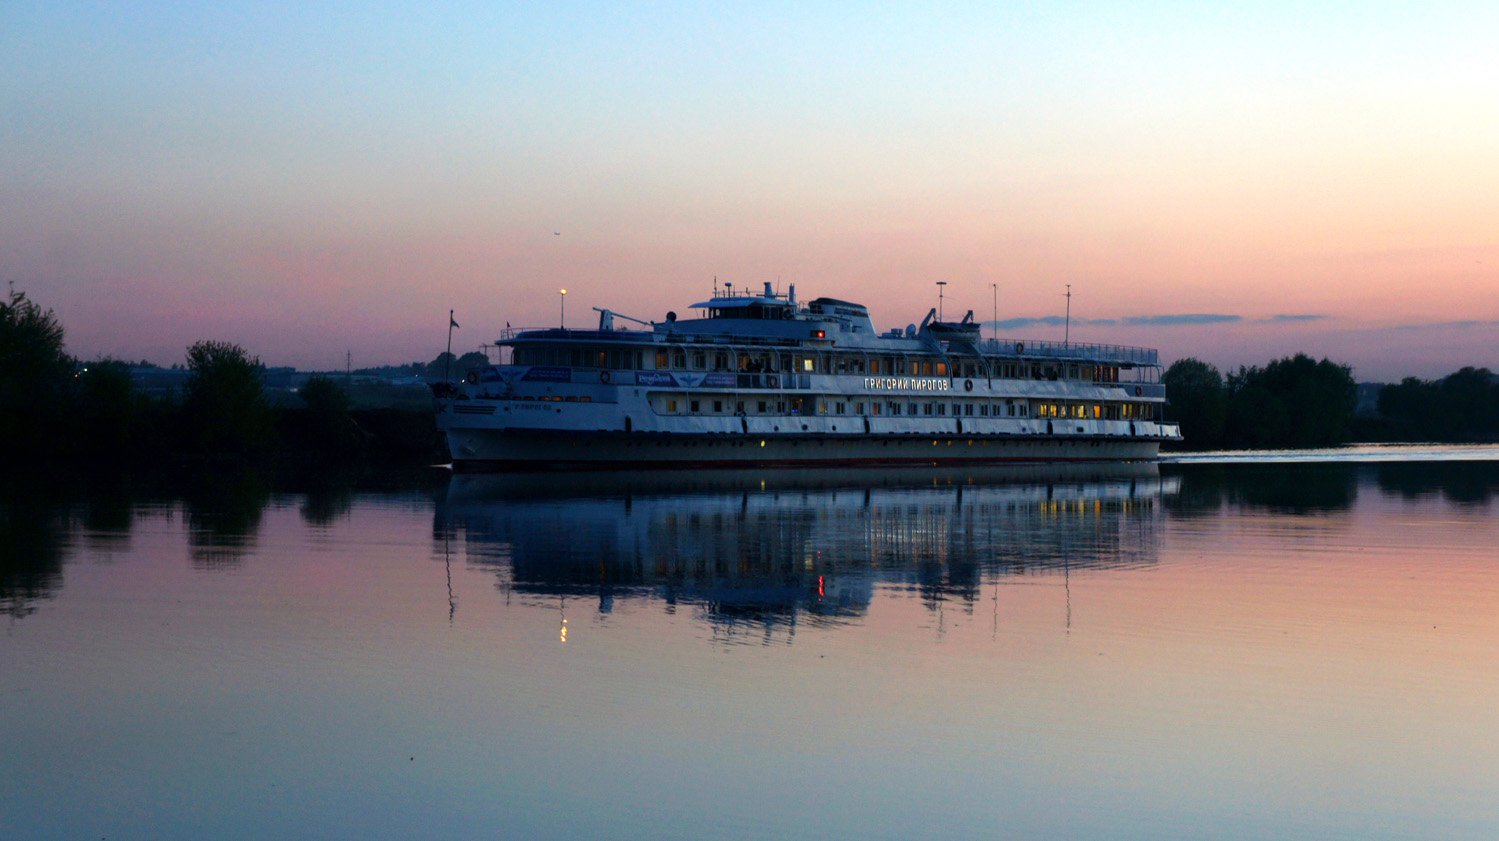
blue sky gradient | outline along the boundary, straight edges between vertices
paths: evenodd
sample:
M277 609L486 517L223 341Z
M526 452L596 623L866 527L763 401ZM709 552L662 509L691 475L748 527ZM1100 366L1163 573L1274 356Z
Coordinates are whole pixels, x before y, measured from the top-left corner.
M1353 364L1362 377L1437 376L1464 364L1490 365L1498 334L1443 324L1499 321L1499 59L1492 45L1499 8L1479 3L1208 6L1197 4L660 4L642 8L599 3L545 4L120 4L13 2L0 12L0 271L63 318L73 353L176 361L197 338L236 340L271 363L337 368L347 350L367 364L432 358L455 307L470 345L492 340L499 324L549 323L564 285L580 314L596 304L652 319L702 297L714 277L752 286L766 281L871 304L881 328L916 321L935 303L934 281L947 280L948 308L991 320L996 283L1001 322L1054 328L1072 284L1075 339L1160 346L1165 357L1195 355L1227 368L1306 350ZM1427 338L1409 349L1382 339L1407 325ZM1200 313L1235 313L1229 325L1197 320Z

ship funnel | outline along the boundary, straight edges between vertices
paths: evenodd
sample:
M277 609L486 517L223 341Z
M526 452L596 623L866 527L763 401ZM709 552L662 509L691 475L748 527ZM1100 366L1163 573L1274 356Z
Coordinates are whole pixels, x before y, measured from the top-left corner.
M769 298L773 297L773 293L772 286L771 282L768 281L764 283L764 297Z
M795 285L792 283L789 287L788 298L788 302L793 305L796 303L795 294Z

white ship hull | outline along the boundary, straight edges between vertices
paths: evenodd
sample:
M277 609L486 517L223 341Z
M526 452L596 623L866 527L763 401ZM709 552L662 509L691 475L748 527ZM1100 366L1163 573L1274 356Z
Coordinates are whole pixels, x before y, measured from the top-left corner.
M991 436L948 434L834 435L791 434L762 436L603 432L585 433L529 432L448 428L447 434L456 469L520 469L564 466L581 468L632 467L700 468L704 467L952 465L1153 460L1158 456L1159 441L1138 438L1076 435L1068 437L1026 436Z

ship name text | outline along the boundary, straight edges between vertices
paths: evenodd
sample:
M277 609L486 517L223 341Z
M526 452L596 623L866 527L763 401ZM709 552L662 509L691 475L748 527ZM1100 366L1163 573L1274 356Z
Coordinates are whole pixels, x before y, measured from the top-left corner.
M864 384L865 389L878 390L924 391L946 391L951 389L951 382L944 378L883 377L882 377L865 377Z

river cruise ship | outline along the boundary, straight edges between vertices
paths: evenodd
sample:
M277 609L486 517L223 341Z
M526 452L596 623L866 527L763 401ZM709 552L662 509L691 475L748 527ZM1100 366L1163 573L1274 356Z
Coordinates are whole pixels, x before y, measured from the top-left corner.
M466 371L463 383L434 387L438 426L444 432L455 468L803 466L1154 460L1162 441L1180 440L1178 426L1161 421L1165 399L1156 350L1125 346L983 338L970 310L960 322L942 322L932 310L920 324L878 333L862 304L826 298L797 303L794 286L782 296L767 284L762 294L723 293L691 306L701 317L643 321L600 308L597 329L508 329L497 341L502 363Z

